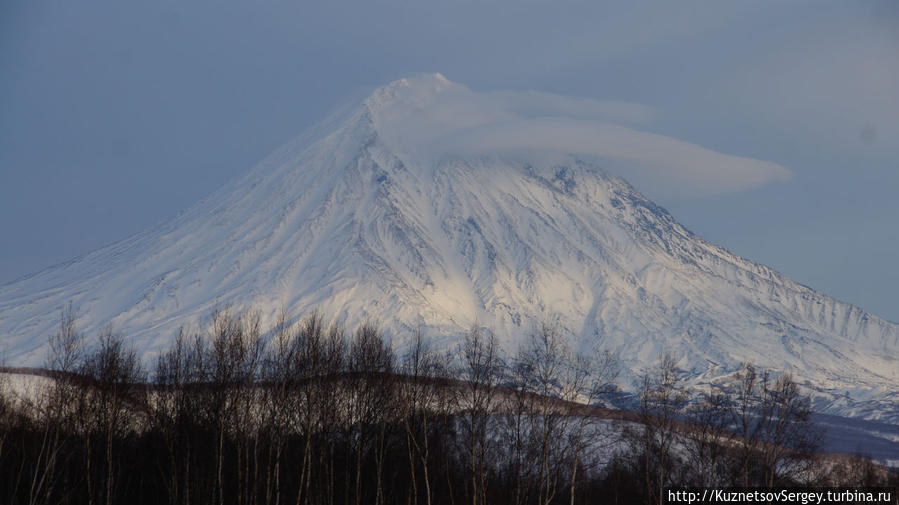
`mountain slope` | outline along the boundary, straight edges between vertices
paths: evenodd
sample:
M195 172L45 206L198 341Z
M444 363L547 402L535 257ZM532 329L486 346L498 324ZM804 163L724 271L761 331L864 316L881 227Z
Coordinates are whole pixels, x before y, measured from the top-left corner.
M695 382L715 381L734 371L742 360L792 372L816 393L823 411L899 421L895 384L899 383L899 326L796 283L770 269L732 254L697 237L623 181L578 158L517 153L474 154L418 151L412 134L396 127L438 95L459 90L439 75L413 81L397 81L271 155L256 168L168 222L94 252L0 287L0 333L10 365L39 365L47 337L56 329L60 308L70 300L79 313L79 327L90 334L106 324L134 339L136 347L148 358L168 345L182 324L200 321L216 307L256 308L270 321L280 309L297 316L318 309L349 324L376 318L400 346L411 329L423 325L435 338L450 339L475 323L492 328L509 348L538 321L555 319L584 350L596 344L615 349L634 370L671 351Z

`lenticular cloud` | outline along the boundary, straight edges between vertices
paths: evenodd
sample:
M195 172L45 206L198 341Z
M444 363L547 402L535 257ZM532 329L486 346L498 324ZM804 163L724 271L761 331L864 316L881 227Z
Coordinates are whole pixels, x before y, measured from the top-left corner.
M788 169L776 163L720 153L689 142L634 128L650 124L656 113L653 108L640 104L567 97L548 93L507 91L480 93L435 74L397 81L370 99L379 133L397 151L415 157L416 161L435 160L448 154L482 155L486 154L523 155L531 157L536 153L547 155L575 155L593 157L609 168L631 179L642 181L655 180L668 191L683 195L725 193L750 189L769 183L788 180L792 174ZM392 100L399 94L404 100Z

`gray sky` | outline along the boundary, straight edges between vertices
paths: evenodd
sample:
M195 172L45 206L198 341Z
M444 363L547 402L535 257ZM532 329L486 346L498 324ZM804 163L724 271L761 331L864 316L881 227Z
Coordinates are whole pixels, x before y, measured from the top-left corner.
M738 188L702 195L664 184L626 167L614 167L695 232L748 258L770 265L800 282L899 322L899 268L895 260L899 237L899 3L892 1L603 2L503 0L286 2L67 0L6 0L0 4L0 284L105 245L168 218L242 172L352 95L410 74L437 71L479 93L497 90L537 91L603 101L642 104L653 116L638 129L737 157L761 160L786 168L792 176L749 189Z

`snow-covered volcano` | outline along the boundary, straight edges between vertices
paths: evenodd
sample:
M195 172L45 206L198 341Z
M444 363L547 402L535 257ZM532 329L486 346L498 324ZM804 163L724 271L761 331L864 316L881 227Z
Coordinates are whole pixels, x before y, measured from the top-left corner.
M433 97L467 90L437 75L391 83L271 155L252 171L167 222L102 249L0 287L0 350L11 365L40 365L47 338L57 327L61 307L72 301L81 331L91 333L108 324L131 339L147 359L170 343L181 325L202 321L215 307L254 308L271 321L280 309L298 317L316 309L351 326L366 319L377 319L399 347L412 329L420 326L436 339L451 340L475 323L493 329L509 349L539 321L556 320L583 349L598 344L616 351L634 370L670 351L697 382L713 381L735 370L743 360L790 372L819 394L819 407L831 412L899 420L899 326L807 288L762 265L743 259L694 235L623 180L578 157L506 149L491 153L458 147L473 144L439 135L440 120L420 129L414 119L435 102ZM455 121L479 111L451 110Z

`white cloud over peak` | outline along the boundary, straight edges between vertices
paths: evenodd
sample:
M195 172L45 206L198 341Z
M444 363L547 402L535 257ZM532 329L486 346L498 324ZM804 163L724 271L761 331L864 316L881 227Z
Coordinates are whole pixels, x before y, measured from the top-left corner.
M512 155L520 153L536 153L580 156L594 158L614 172L632 180L644 189L661 190L671 195L688 196L725 193L751 189L768 183L789 180L791 171L776 163L717 152L687 141L636 129L650 124L657 113L652 107L640 104L569 97L534 91L515 91L475 92L463 85L449 81L438 73L398 81L376 92L369 102L379 134L396 150L421 159L434 159L445 154L475 155L497 153Z

